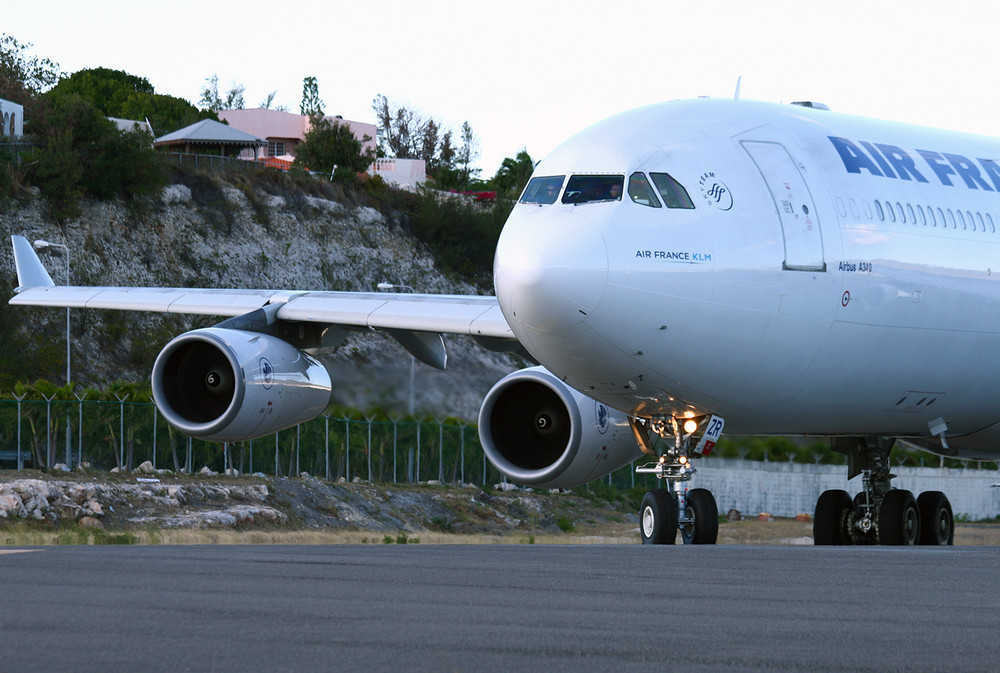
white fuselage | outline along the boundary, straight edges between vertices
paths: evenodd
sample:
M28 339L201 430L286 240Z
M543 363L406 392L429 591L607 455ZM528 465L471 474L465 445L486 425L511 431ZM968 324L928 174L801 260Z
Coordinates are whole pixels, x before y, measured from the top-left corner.
M725 418L727 433L895 436L905 438L937 451L987 459L1000 455L1000 372L1000 233L1000 159L1000 141L841 115L808 107L716 100L665 103L620 114L571 138L538 165L534 176L565 176L555 203L518 203L499 238L495 263L495 290L504 315L519 340L545 367L581 392L625 412L645 417L713 413ZM627 188L636 174L669 174L687 191L692 207L656 207L630 197L566 204L570 176L623 176ZM932 435L945 422L947 447Z

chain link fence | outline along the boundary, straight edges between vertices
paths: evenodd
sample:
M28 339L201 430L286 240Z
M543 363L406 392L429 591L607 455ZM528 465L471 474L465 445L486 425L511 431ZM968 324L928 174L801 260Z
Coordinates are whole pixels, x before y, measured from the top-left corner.
M296 476L303 472L330 480L358 478L378 482L413 482L435 480L448 483L496 483L502 477L485 458L475 426L458 423L453 419L430 420L321 417L253 441L223 443L187 438L166 423L153 404L116 401L7 400L0 400L0 465L5 467L50 469L61 463L71 470L82 463L96 470L132 470L147 460L156 468L195 473L205 467L219 474L230 468L242 473L262 473L278 476Z

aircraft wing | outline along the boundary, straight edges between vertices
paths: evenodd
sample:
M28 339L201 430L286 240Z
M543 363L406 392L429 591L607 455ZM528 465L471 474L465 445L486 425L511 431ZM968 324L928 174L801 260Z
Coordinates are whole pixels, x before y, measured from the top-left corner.
M504 318L495 297L491 296L280 290L58 286L54 284L27 240L20 236L12 236L19 287L9 304L58 307L108 309L237 317L269 306L278 320L327 324L353 328L369 328L385 330L423 361L443 369L443 358L433 356L430 361L417 353L406 343L415 339L426 344L434 334L465 334L475 337L480 344L492 350L516 350L519 345Z

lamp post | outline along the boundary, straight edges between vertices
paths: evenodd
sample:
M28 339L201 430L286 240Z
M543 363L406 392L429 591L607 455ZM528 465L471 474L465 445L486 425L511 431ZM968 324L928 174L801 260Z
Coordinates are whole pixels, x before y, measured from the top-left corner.
M52 243L42 239L34 241L34 249L39 250L52 247L60 248L64 251L66 259L66 282L67 286L71 286L70 273L70 258L68 246L62 244ZM66 307L66 386L69 387L71 380L71 345L70 322L70 308ZM71 431L69 417L67 412L66 435L66 463L67 467L71 467Z
M34 243L34 249L39 250L51 247L60 248L64 250L66 259L66 276L67 286L71 286L70 275L70 258L68 246L62 244L52 243L45 240L36 240ZM71 353L70 346L71 342L70 331L70 308L66 307L66 384L69 385L71 381Z
M411 355L409 390L408 409L409 415L412 417L414 413L415 379L415 358ZM415 293L414 288L406 285L394 284L386 282L381 282L376 285L378 290L384 291L407 290L412 293Z

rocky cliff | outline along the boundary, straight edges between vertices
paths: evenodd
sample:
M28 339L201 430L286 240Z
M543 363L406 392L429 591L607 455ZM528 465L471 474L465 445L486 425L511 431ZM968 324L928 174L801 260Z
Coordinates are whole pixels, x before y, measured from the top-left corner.
M160 198L141 203L94 203L85 205L83 217L57 225L44 216L43 204L36 197L0 213L0 229L7 252L0 255L3 276L16 286L8 235L19 234L69 246L72 284L85 285L275 288L295 290L375 291L377 282L407 285L422 293L485 294L492 290L448 278L434 267L432 254L393 219L373 209L297 194L281 196L222 186L214 203L184 184L175 184L164 189ZM212 324L218 320L197 317L73 310L73 381L99 386L115 380L147 380L155 355L172 336L191 328ZM327 363L334 375L334 402L364 408L376 407L406 411L410 390L410 356L391 339L378 333L356 333ZM473 420L483 395L497 379L525 363L479 349L468 337L446 337L450 357L447 373L416 363L415 411L436 415L451 414ZM37 343L48 343L54 355L65 338L65 313L60 310L4 306L0 318L6 327L22 326ZM60 250L40 255L57 284L65 283L67 266ZM49 368L52 381L62 384L63 358Z

